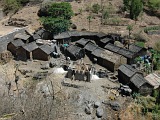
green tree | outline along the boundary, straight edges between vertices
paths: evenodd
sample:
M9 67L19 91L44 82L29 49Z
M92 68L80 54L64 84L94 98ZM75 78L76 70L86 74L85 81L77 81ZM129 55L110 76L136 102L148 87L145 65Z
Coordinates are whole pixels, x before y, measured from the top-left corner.
M70 20L73 14L73 12L70 4L66 2L63 2L59 3L54 3L51 5L49 7L47 13L48 11L48 16L42 16L41 19L40 19L45 29L48 30L54 34L57 34L68 30L71 24L71 21Z
M142 0L133 0L131 1L130 14L130 18L135 20L136 21L139 15L142 11L143 9L143 5Z
M153 11L158 10L160 9L160 0L149 0L148 3L149 8Z
M123 0L124 8L125 11L130 10L130 6L131 0Z

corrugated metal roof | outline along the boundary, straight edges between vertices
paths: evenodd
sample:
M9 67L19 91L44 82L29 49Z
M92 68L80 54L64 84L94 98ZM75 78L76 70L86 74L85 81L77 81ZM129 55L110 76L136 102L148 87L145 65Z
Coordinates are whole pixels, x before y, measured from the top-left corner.
M154 86L154 89L158 88L160 85L160 78L157 74L153 73L148 75L144 78L153 86Z

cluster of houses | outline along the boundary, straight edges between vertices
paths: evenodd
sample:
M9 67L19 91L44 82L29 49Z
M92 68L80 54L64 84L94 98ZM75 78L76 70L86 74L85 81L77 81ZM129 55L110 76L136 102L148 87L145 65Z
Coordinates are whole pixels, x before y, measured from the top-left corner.
M46 41L41 39L41 37L40 30L32 35L25 33L19 33L14 36L14 40L8 43L7 47L7 51L8 50L14 55L17 60L21 60L25 61L29 59L31 60L35 59L37 60L41 60L48 61L53 55L57 55L53 53L57 53L57 47L54 41L48 41L48 43L46 39Z
M118 76L119 82L129 86L134 92L138 92L144 95L151 94L154 89L158 89L160 84L160 76L151 75L144 78L143 74L136 69L131 66L134 62L135 58L141 56L146 55L147 49L137 46L133 44L128 44L130 45L124 47L125 39L118 34L107 34L94 32L82 31L70 31L64 32L53 37L52 35L42 29L37 31L32 35L26 32L14 34L13 40L7 43L7 49L14 55L16 59L21 60L25 60L29 59L31 60L35 59L48 61L52 56L57 57L62 53L67 57L75 61L84 58L86 54L90 60L94 63L102 66L112 72L118 71ZM69 79L73 77L73 71L76 79L80 78L87 81L90 81L90 77L89 73L91 69L85 65L81 65L85 67L79 68L77 70L69 69L68 75ZM117 41L122 45L118 47L115 43ZM150 79L154 77L156 80L154 78L154 82ZM44 39L54 39L52 40L42 40ZM86 68L83 71L82 68ZM89 77L83 77L87 75Z
M104 67L109 70L113 72L118 71L118 76L119 82L129 86L132 90L134 92L135 92L139 93L143 95L147 95L152 94L153 90L155 89L159 89L160 83L160 76L154 74L146 76L145 79L143 73L136 69L132 66L136 57L142 56L146 55L148 49L140 47L134 44L129 44L127 48L123 48L123 44L125 41L120 35L116 34L111 34L107 35L103 33L99 33L81 32L78 33L74 31L68 31L70 32L65 32L54 37L57 41L57 43L61 45L61 49L65 55L65 56L69 56L71 59L76 60L83 58L86 54L90 59L91 61ZM120 41L118 42L122 43L122 47L115 45L115 41Z

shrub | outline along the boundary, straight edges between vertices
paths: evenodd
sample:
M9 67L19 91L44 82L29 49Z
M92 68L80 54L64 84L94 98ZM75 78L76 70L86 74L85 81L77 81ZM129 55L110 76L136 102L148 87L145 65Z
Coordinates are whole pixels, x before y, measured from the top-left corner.
M57 34L68 30L71 24L70 25L71 21L70 21L72 14L73 16L73 12L70 4L66 2L62 2L60 3L54 3L50 5L47 11L48 12L47 16L42 16L41 19L40 19L45 29L53 33L53 34Z
M20 7L20 5L18 1L16 0L5 0L4 3L4 12L8 13L8 12L12 11L13 13L17 12Z
M97 13L99 12L101 7L100 6L99 4L93 4L92 8L92 12L95 13L99 14Z
M148 3L149 8L154 11L157 10L159 10L160 8L160 1L158 0L149 0Z

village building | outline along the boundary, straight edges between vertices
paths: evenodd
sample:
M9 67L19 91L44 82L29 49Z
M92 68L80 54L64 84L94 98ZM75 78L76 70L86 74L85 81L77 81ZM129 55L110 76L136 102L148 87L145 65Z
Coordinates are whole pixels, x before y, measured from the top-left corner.
M104 38L100 40L97 42L98 46L103 48L109 43L115 44L114 43L114 42L111 38L105 37L107 38Z
M159 89L160 85L160 76L159 75L155 73L152 73L148 75L144 78L153 86L154 86L154 89Z
M135 53L137 57L138 56L142 56L146 55L147 51L147 49L136 45L135 44L131 44L130 46L129 44L129 49L130 51Z
M33 56L32 51L38 48L37 44L35 42L31 42L31 43L23 45L23 46L18 48L17 53L17 59L20 60L26 61L28 59L32 60L33 58Z
M14 36L14 40L19 39L20 39L25 43L29 43L34 41L33 37L30 35L23 33L19 33Z
M109 51L101 48L99 47L98 47L90 54L92 54L91 58L95 60L96 57L97 63L98 64L104 67L113 72L117 70L118 70L119 66L123 64L126 64L127 63L127 59L124 57L115 53Z
M18 48L24 45L24 42L20 39L16 39L18 40L15 40L11 42L7 45L7 50L8 50L13 54L11 55L17 56L17 52Z
M70 36L71 42L74 42L80 39L81 39L81 37L78 31L68 31L68 33Z
M132 90L133 92L140 93L142 95L149 95L151 94L153 90L153 86L149 83L148 82L143 76L144 75L137 70L133 68L132 67L132 66L125 64L123 65L121 65L118 70L118 78L120 82L126 85L130 85L129 86Z
M89 44L87 43L91 41L88 39L81 38L81 39L76 42L76 46L83 48L87 45L85 44Z
M57 42L58 47L59 46L63 44L70 44L71 40L71 37L68 32L63 32L59 34L55 36L54 37L54 38Z
M69 48L68 46L65 52L65 56L67 56L71 58L73 60L77 60L85 57L85 50L79 47L74 45L70 45Z
M40 46L32 52L33 56L33 60L34 59L40 60L47 61L51 58L53 51L54 53L54 48L53 48L47 44Z
M98 46L94 44L94 43L90 41L91 42L88 42L84 48L86 53L90 58L91 56L91 52L95 50Z
M133 52L128 50L129 49L126 49L122 48L110 43L109 43L105 46L105 50L106 49L110 51L114 52L127 58L127 64L131 64L134 63L134 59L138 56L135 55L137 54Z

